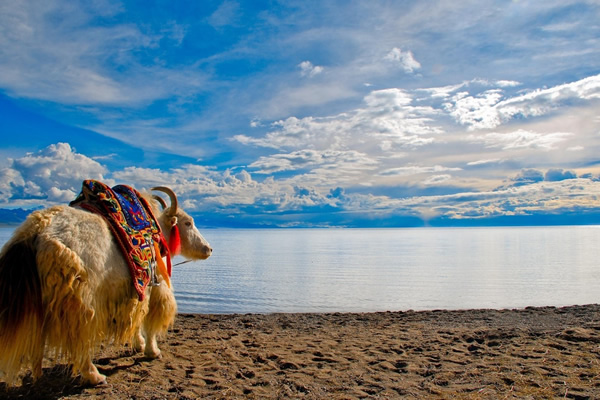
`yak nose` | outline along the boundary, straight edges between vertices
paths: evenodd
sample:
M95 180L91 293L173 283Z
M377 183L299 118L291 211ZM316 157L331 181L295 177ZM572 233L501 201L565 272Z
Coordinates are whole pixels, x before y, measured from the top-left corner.
M211 246L205 246L205 250L204 248L205 253L209 256L212 254L213 250Z

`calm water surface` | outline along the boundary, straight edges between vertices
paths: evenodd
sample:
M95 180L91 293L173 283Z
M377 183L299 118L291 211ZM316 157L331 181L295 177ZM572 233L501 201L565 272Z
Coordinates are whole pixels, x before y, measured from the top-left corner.
M211 243L215 253L208 260L189 263L174 267L173 280L180 312L215 313L322 312L487 308L505 308L552 305L557 306L600 302L600 226L578 226L573 227L459 228L375 229L204 230L203 234ZM0 229L0 243L5 243L13 229Z

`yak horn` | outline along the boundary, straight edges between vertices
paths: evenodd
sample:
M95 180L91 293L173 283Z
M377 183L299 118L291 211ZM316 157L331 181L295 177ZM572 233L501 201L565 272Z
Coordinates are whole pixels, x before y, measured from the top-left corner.
M159 187L153 187L151 190L159 191L164 193L168 195L170 199L171 204L170 205L170 210L169 214L173 216L177 213L178 202L175 194L170 188L162 186L157 186Z
M163 198L157 195L153 195L152 197L161 205L162 209L163 210L167 208L166 202L165 202Z

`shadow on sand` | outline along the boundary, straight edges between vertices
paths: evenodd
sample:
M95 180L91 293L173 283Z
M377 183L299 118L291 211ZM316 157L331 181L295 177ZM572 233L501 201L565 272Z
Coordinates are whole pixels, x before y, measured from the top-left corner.
M80 376L73 376L71 366L64 364L58 364L52 367L43 368L43 373L41 378L34 381L30 371L24 376L20 385L10 386L3 382L0 382L0 400L17 399L33 399L54 400L69 396L82 394L85 390L92 387L83 383ZM148 359L142 356L132 358L133 352L124 351L117 357L107 357L94 360L99 372L109 377L121 370L125 370L147 360ZM115 365L114 361L121 361Z

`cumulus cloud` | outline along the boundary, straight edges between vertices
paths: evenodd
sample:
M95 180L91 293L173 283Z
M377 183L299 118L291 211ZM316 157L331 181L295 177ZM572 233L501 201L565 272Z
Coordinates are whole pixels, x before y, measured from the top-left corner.
M573 171L560 168L551 168L544 172L541 170L533 168L528 168L520 171L520 172L510 179L510 183L507 187L525 186L540 182L555 182L574 179L578 178L577 174Z
M321 66L317 66L313 65L310 61L303 61L298 65L301 71L301 76L311 78L323 72L324 68Z
M544 180L544 176L543 172L536 169L525 169L521 171L515 176L511 179L516 186L527 185L534 183L539 182Z
M236 215L243 212L243 207L251 207L257 212L282 212L314 207L344 207L343 203L356 201L356 196L345 195L342 188L329 185L315 185L315 177L306 179L296 176L276 180L270 177L257 182L245 169L234 171L230 170L220 171L202 165L190 164L165 171L151 168L131 167L110 173L95 161L73 151L68 144L59 143L36 153L12 160L11 166L0 171L0 195L4 202L10 201L13 206L64 204L74 199L81 188L81 182L85 179L99 179L110 185L121 183L132 185L142 191L156 185L169 185L177 194L182 204L191 212L222 213L226 215ZM355 163L364 162L363 168L369 168L369 160L361 160L362 155L331 152L297 152L294 162L317 163L321 169L332 171L347 168L348 173L357 168Z
M96 161L73 151L68 143L57 143L35 153L29 153L23 157L11 160L9 167L0 170L1 181L0 188L0 195L3 202L11 201L29 203L33 200L46 200L50 202L63 202L67 200L72 200L81 188L81 184L84 179L103 179L108 170Z
M398 207L408 208L418 211L420 215L433 217L442 216L451 219L478 219L505 216L524 216L539 213L557 213L569 210L573 211L582 210L597 209L597 199L600 194L600 184L591 179L584 179L580 178L555 181L545 181L543 172L535 170L526 170L514 178L516 184L490 191L471 192L434 196L417 196L396 201Z
M407 73L413 73L417 70L421 68L421 64L415 59L413 53L410 51L403 51L399 48L395 47L383 58L386 60L398 65Z
M325 188L326 182L348 187L367 186L407 185L411 187L422 187L427 184L442 184L486 190L499 186L506 177L538 162L551 166L560 161L566 163L579 156L575 152L589 152L581 144L596 131L587 113L569 115L569 122L556 123L558 116L546 119L544 123L525 123L512 130L494 131L479 130L467 135L441 122L448 116L457 119L471 128L491 127L505 122L496 106L507 102L504 89L519 85L514 81L491 81L479 79L439 88L411 90L393 88L370 91L363 99L363 106L346 112L328 116L296 118L292 117L274 122L269 128L256 136L238 135L233 139L248 146L254 146L264 153L248 164L249 171L261 174L295 173L298 180L304 179L319 187ZM586 94L590 92L589 85L575 82L572 87L588 87ZM586 120L584 129L577 129L578 121ZM576 129L577 133L559 129L570 128ZM423 159L430 160L431 165L423 165ZM520 184L531 184L524 177ZM558 153L561 148L573 150ZM562 93L564 89L549 91ZM354 164L344 161L354 159ZM331 155L327 160L323 154Z
M502 92L498 89L488 90L475 96L470 95L467 91L458 93L451 98L452 101L444 104L444 107L454 119L461 124L468 125L473 129L478 128L492 128L501 124L501 117L497 111L496 106L502 97Z
M573 171L559 168L551 168L545 171L537 169L524 169L510 179L507 185L491 191L466 192L444 195L418 195L395 197L353 191L349 192L338 183L353 185L351 180L340 180L339 175L350 176L361 171L370 174L375 163L360 153L325 151L300 151L278 155L272 159L287 160L286 168L305 168L306 172L295 175L285 175L277 179L271 176L257 180L245 169L219 171L213 168L195 164L188 164L168 170L132 167L110 173L94 160L76 152L66 144L59 143L43 150L11 161L11 166L0 171L0 195L4 201L10 200L13 205L68 203L80 189L81 181L87 178L101 179L109 184L122 183L130 184L143 191L155 185L168 185L174 189L182 203L189 212L217 216L246 215L250 206L252 215L292 212L309 212L326 209L330 212L376 213L380 216L403 214L431 218L438 216L455 219L513 215L526 215L537 212L593 207L600 195L600 182L590 174L580 177ZM456 179L447 172L462 172L458 167L410 165L384 171L384 177L418 175L424 191L429 186L448 186Z
M550 169L545 173L544 177L544 180L553 182L556 181L560 181L570 179L576 179L577 177L576 173L572 171L560 169Z

